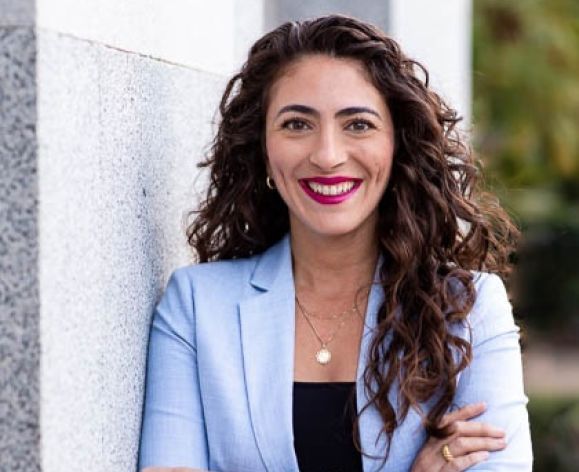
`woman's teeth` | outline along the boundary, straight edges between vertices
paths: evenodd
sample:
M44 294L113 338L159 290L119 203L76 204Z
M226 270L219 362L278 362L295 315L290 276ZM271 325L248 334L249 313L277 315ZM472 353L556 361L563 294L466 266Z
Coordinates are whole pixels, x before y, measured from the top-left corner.
M339 195L345 193L349 191L354 187L355 183L351 181L333 185L323 185L315 182L309 181L307 183L310 189L319 194L329 196Z

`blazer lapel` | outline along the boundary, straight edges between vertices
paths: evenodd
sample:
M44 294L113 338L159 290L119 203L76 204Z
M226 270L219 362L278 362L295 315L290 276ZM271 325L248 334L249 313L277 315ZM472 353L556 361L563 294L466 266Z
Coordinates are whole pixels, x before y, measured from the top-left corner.
M267 470L276 471L298 471L298 464L293 445L293 421L292 417L295 325L294 287L289 234L265 253L259 258L250 283L259 291L256 295L239 303L239 307L244 369L251 420L258 448Z
M377 264L372 287L369 296L365 321L365 325L362 338L357 370L357 383L356 388L358 413L362 410L369 400L364 387L364 371L368 361L371 341L377 326L377 315L380 307L384 301L384 292L382 286L379 282L380 278L380 269L384 258L380 256ZM362 455L363 471L374 471L379 470L387 444L385 435L380 433L382 426L382 420L377 409L372 404L362 412L359 422L360 440L363 451L371 456L376 456L377 458ZM396 405L396 395L393 388L388 395L392 404ZM385 342L389 343L390 339L387 335Z

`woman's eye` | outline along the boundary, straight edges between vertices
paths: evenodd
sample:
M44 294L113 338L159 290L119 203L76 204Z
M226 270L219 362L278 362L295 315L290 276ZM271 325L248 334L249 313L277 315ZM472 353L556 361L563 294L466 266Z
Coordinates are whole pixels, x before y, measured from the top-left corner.
M295 131L301 131L307 129L308 126L306 122L300 119L296 119L294 118L284 121L282 124L282 128L283 128Z
M366 131L375 128L375 126L370 122L366 120L355 120L348 125L349 128L354 131Z

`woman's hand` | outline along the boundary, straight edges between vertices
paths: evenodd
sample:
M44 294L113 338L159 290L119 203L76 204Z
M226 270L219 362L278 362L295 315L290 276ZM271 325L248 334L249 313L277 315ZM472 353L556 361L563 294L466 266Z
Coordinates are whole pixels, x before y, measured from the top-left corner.
M449 426L452 434L445 438L441 439L430 437L419 453L410 472L434 471L439 472L452 472L463 471L476 464L485 460L488 456L489 452L503 449L506 445L504 438L505 434L503 430L481 422L468 421L469 419L479 415L486 409L485 403L469 404L444 416L441 422L441 426ZM446 449L447 459L442 449Z

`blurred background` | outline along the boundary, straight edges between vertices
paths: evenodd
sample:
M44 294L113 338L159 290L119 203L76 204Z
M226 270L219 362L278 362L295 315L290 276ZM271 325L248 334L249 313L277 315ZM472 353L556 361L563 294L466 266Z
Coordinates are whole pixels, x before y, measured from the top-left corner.
M522 329L526 388L529 398L536 471L579 471L579 53L579 3L575 0L533 0L521 1L473 0L473 106L474 146L486 164L489 186L495 190L523 230L523 240L516 257L517 263L511 286L515 314Z

